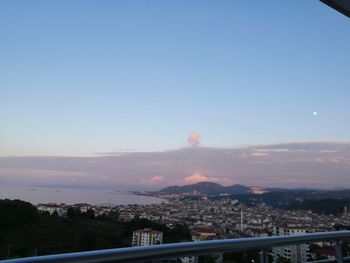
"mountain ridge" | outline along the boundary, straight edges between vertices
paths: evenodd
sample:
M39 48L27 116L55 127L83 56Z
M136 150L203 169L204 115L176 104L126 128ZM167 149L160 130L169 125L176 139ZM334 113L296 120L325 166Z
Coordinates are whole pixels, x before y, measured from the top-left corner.
M229 186L223 186L217 183L213 182L200 182L196 183L182 186L175 185L177 186L171 186L164 188L157 192L159 194L182 194L191 193L201 195L211 195L234 194L245 194L252 193L252 188L240 184L236 184Z
M205 196L209 197L228 196L237 198L242 201L250 203L265 203L272 204L282 202L287 203L291 201L310 200L319 200L328 199L341 200L343 199L350 200L350 189L316 189L296 188L292 189L284 188L276 188L250 187L239 184L235 184L230 186L223 186L214 182L201 182L193 184L180 186L171 186L164 188L159 191L153 192L151 195L162 197L191 196Z

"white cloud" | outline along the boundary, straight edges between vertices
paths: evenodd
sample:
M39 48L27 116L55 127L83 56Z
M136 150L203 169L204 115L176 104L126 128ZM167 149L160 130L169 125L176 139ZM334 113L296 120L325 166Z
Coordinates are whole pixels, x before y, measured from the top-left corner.
M200 182L215 182L224 185L232 185L238 183L238 181L230 178L220 177L222 178L214 177L210 177L203 175L199 173L195 173L191 175L184 178L183 180L185 184L192 184Z

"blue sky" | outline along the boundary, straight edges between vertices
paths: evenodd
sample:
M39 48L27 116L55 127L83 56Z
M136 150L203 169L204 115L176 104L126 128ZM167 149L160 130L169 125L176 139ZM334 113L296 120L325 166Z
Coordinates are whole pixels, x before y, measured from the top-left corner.
M201 144L206 146L231 147L248 144L270 144L284 142L317 141L349 141L350 128L349 115L350 81L350 20L318 1L97 1L30 1L2 0L0 6L0 156L35 155L90 155L122 149L141 150L159 150L185 147L190 132L195 131L201 135Z

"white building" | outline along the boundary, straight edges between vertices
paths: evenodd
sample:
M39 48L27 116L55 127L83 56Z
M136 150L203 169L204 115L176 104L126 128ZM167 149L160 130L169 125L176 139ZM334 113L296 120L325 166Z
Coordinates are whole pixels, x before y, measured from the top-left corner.
M51 216L54 212L56 212L58 216L66 216L67 214L67 208L65 206L56 204L39 204L37 207L38 211L44 212L48 212Z
M143 229L137 230L133 232L132 241L132 246L147 246L161 244L163 243L163 232L161 231L154 230L150 228L147 228Z
M180 258L181 262L182 263L197 263L198 261L198 257L196 256L189 256L191 257L186 257Z
M308 244L302 244L300 245L296 245L284 247L279 247L273 248L273 262L278 262L278 258L283 258L287 260L291 263L302 263L307 262L308 258L310 257L309 246ZM290 235L295 235L308 233L313 232L313 231L309 229L305 229L297 227L288 227L274 226L273 233L273 235L277 236Z

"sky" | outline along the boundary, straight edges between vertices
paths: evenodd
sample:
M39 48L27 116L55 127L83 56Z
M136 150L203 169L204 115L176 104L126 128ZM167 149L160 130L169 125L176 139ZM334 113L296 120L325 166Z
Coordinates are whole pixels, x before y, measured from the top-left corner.
M187 146L187 137L193 130L200 135L202 145L216 147L234 147L250 144L268 144L299 141L347 141L350 130L349 84L350 66L350 20L318 1L171 1L33 1L1 0L0 5L0 156L51 155L88 156L121 149L134 151L175 149Z
M43 174L47 169L61 174L60 163L49 167L50 157L72 157L71 162L84 159L101 165L98 158L114 158L121 161L120 152L133 153L129 166L138 159L138 153L147 154L153 160L148 172L128 183L142 184L153 178L155 183L185 183L188 176L226 183L242 182L253 185L260 180L236 179L230 165L220 170L220 159L225 149L244 151L246 146L271 145L309 143L328 143L348 145L350 130L350 81L350 20L346 17L318 1L165 1L36 1L0 0L0 180L8 181L8 174L23 176L23 172ZM170 170L186 161L179 157L167 157L168 151L188 149L202 149L200 155L195 151L190 154L195 159L210 148L223 150L206 160L213 165L206 170L203 163L196 165L190 164L179 172L179 177L159 173L160 164L153 158L165 158L162 166ZM109 171L96 171L95 175L121 177L120 167L111 165ZM343 179L350 174L347 157L337 155L336 159L346 167L337 174ZM31 156L41 156L42 166L32 167ZM76 164L69 172L81 172L81 164ZM249 171L241 174L255 174L257 167L253 165ZM21 165L22 157L28 157L26 166ZM299 176L297 182L289 185L301 185L303 180ZM260 182L265 185L272 183L272 179ZM334 155L328 161L336 164ZM233 158L240 160L241 152ZM315 171L320 171L322 164Z

